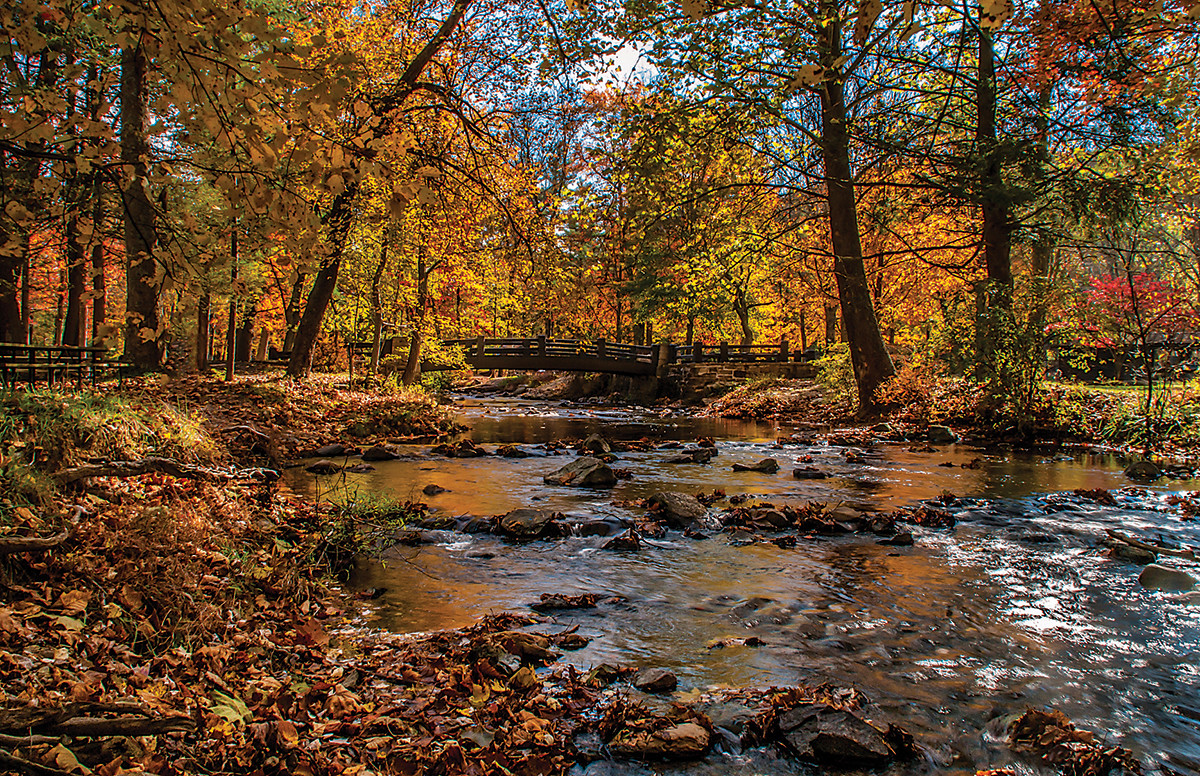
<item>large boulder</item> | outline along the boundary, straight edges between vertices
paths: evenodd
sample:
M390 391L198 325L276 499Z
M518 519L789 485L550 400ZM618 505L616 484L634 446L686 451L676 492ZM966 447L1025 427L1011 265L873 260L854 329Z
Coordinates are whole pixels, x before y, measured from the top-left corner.
M658 492L651 496L648 501L652 512L673 527L685 527L703 519L707 514L707 509L694 495L678 492Z
M621 731L608 745L609 751L619 757L642 758L689 759L702 757L707 753L710 743L710 734L705 728L694 722L686 722L655 731Z
M850 712L822 704L803 704L779 716L779 731L788 747L800 757L822 763L833 764L874 764L890 760L894 755L882 732Z
M617 482L617 477L611 468L602 461L593 457L585 456L576 459L554 472L544 476L544 483L552 485L567 485L579 487L600 488L606 488L615 486Z
M958 437L948 426L942 425L930 425L927 430L926 439L932 444L952 444L958 442Z
M512 539L534 539L557 531L557 525L555 519L561 517L560 513L531 508L518 508L498 517L496 521L496 532Z
M1197 580L1189 574L1183 571L1152 563L1144 567L1137 580L1144 588L1175 592L1192 590L1196 585Z
M1128 465L1124 471L1125 475L1131 479L1142 481L1149 481L1156 480L1162 477L1162 471L1153 461L1136 461Z
M612 453L612 448L611 443L604 437L597 433L593 433L586 438L583 442L580 449L586 452L593 453Z
M363 461L379 461L396 460L402 456L392 445L376 445L366 449L362 455Z

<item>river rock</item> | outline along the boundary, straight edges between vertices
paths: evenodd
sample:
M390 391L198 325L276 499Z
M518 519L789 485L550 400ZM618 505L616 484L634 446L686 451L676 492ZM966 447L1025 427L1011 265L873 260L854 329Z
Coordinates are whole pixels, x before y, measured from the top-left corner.
M1162 471L1157 465L1150 461L1137 461L1128 465L1124 470L1124 474L1131 479L1145 481L1155 480L1162 477Z
M648 693L659 693L675 691L677 685L677 677L671 672L662 668L648 668L639 672L634 679L633 683L636 688Z
M671 464L706 463L712 460L719 452L713 447L696 447L694 448L686 448L681 451L681 454L668 459L664 462Z
M527 451L513 444L506 444L497 449L496 455L507 458L525 458L531 456Z
M684 527L703 519L707 514L707 509L694 495L677 492L657 492L648 499L651 510L673 527Z
M616 485L617 479L612 469L597 458L585 456L576 459L554 472L544 476L544 483L552 485L569 485L578 487L601 488L608 488Z
M358 474L371 472L377 469L369 463L360 462L346 468L345 471Z
M778 722L780 732L787 745L800 757L830 765L879 763L891 759L893 754L881 731L850 712L822 704L803 704L781 715Z
M580 449L583 451L593 453L612 453L612 447L610 442L597 432L588 436L583 442Z
M792 473L794 478L799 479L825 479L828 475L824 472L814 467L807 467L795 468Z
M476 516L468 516L464 518L460 517L458 523L457 530L463 533L473 534L490 532L494 528L494 523L493 519Z
M575 532L582 537L605 537L614 536L620 532L625 525L614 519L606 519L595 518L585 520L577 524Z
M894 433L893 427L888 422L883 422L872 425L870 429L873 433L885 435Z
M316 448L315 455L322 458L342 456L346 453L347 449L344 445L335 443Z
M328 475L340 472L342 468L339 464L329 460L320 460L306 466L306 471L320 475Z
M518 508L498 517L496 523L496 532L515 539L532 539L540 537L549 532L555 518L562 517L560 513L531 508Z
M749 465L735 463L732 467L733 471L751 471L772 474L777 473L780 467L776 459L772 458L766 458L755 464Z
M778 530L786 528L792 525L792 521L789 517L779 510L769 507L755 507L751 509L751 519L756 527L772 529Z
M914 543L914 538L911 532L896 533L893 537L878 540L876 544L888 546L912 546Z
M365 450L362 455L363 461L380 461L395 460L401 457L400 453L394 449L391 445L375 445Z
M1139 583L1145 588L1150 589L1175 592L1192 590L1198 581L1186 572L1157 564L1150 564L1144 567L1138 578Z
M940 425L930 425L927 430L926 435L927 441L932 444L951 444L958 441L958 437L948 426Z
M1200 606L1200 591L1193 591L1170 597L1172 601L1177 603Z
M603 544L601 548L606 550L635 551L641 549L640 539L635 529L629 529L624 533L610 539Z
M690 759L702 757L708 750L710 742L710 734L705 728L695 722L688 722L655 731L622 731L608 744L610 753L622 757L680 759Z
M447 492L447 489L435 484L426 484L422 490L423 494L427 496L432 496Z

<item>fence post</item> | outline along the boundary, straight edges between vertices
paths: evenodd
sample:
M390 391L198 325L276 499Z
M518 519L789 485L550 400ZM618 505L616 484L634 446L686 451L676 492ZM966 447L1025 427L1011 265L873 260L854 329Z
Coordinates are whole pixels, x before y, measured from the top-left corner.
M692 349L692 361L695 363L703 363L703 357L704 345L698 342L693 342Z
M781 336L780 343L780 361L786 363L789 359L789 348L788 341L785 336Z
M540 357L546 357L546 343L547 339L545 335L539 335L537 338L537 355Z
M485 337L482 335L478 335L475 344L475 356L478 358L484 358L485 342Z
M729 343L726 341L721 341L719 348L719 361L726 362L729 360Z
M597 352L597 358L602 359L606 357L606 342L604 338L600 338L595 341Z

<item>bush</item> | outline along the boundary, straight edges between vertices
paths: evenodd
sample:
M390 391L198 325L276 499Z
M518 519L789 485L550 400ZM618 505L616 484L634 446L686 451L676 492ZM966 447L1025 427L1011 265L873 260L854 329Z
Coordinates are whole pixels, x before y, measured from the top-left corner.
M830 404L845 403L848 408L853 408L857 403L857 387L850 355L849 345L845 343L836 343L829 346L823 356L812 363L817 369L817 381L825 390Z

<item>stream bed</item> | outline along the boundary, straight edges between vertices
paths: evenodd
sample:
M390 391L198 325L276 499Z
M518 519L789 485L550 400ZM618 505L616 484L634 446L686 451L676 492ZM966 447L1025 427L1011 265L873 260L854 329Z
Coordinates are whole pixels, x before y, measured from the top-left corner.
M376 463L374 472L321 477L290 469L290 486L317 499L378 493L430 503L434 514L490 516L529 506L563 512L571 519L630 520L642 510L616 504L664 491L741 493L780 505L815 501L885 511L953 493L955 528L914 528L914 547L881 546L872 534L803 538L791 550L760 542L739 547L719 531L702 541L671 531L634 552L600 551L604 536L578 536L514 544L487 534L446 533L436 544L396 548L382 561L361 561L350 582L356 588L387 588L372 605L372 623L401 633L463 626L490 612L527 609L543 593L601 593L625 600L558 614L544 632L575 626L591 643L561 659L585 670L602 662L671 669L679 678L678 694L688 697L710 688L829 683L858 688L873 702L868 717L905 726L927 754L910 772L971 772L1014 762L1004 740L1004 724L1029 706L1053 706L1105 739L1130 748L1153 770L1200 775L1200 608L1138 585L1139 566L1107 558L1100 541L1108 528L1158 540L1200 544L1200 526L1167 501L1186 481L1133 489L1112 457L1088 454L1045 456L987 452L949 444L922 453L923 442L855 446L860 462L848 462L844 445L820 443L775 448L776 439L796 433L791 426L513 400L463 399L457 405L474 441L486 446L519 443L532 457L451 459L430 455L428 445L411 447L412 458ZM578 440L596 431L611 440L714 440L721 453L708 464L665 464L669 449L620 454L615 466L629 469L633 478L601 491L543 485L542 477L574 458L574 452L547 454L537 446L554 440ZM598 762L582 773L811 773L813 768L763 752L721 752L698 763L666 765ZM732 472L732 463L751 464L767 456L779 460L780 473ZM1077 489L1113 489L1118 504L1107 507L1072 493ZM709 648L719 638L758 636L764 646ZM795 465L812 465L830 474L825 480L794 480ZM432 497L421 492L430 483L449 490Z

